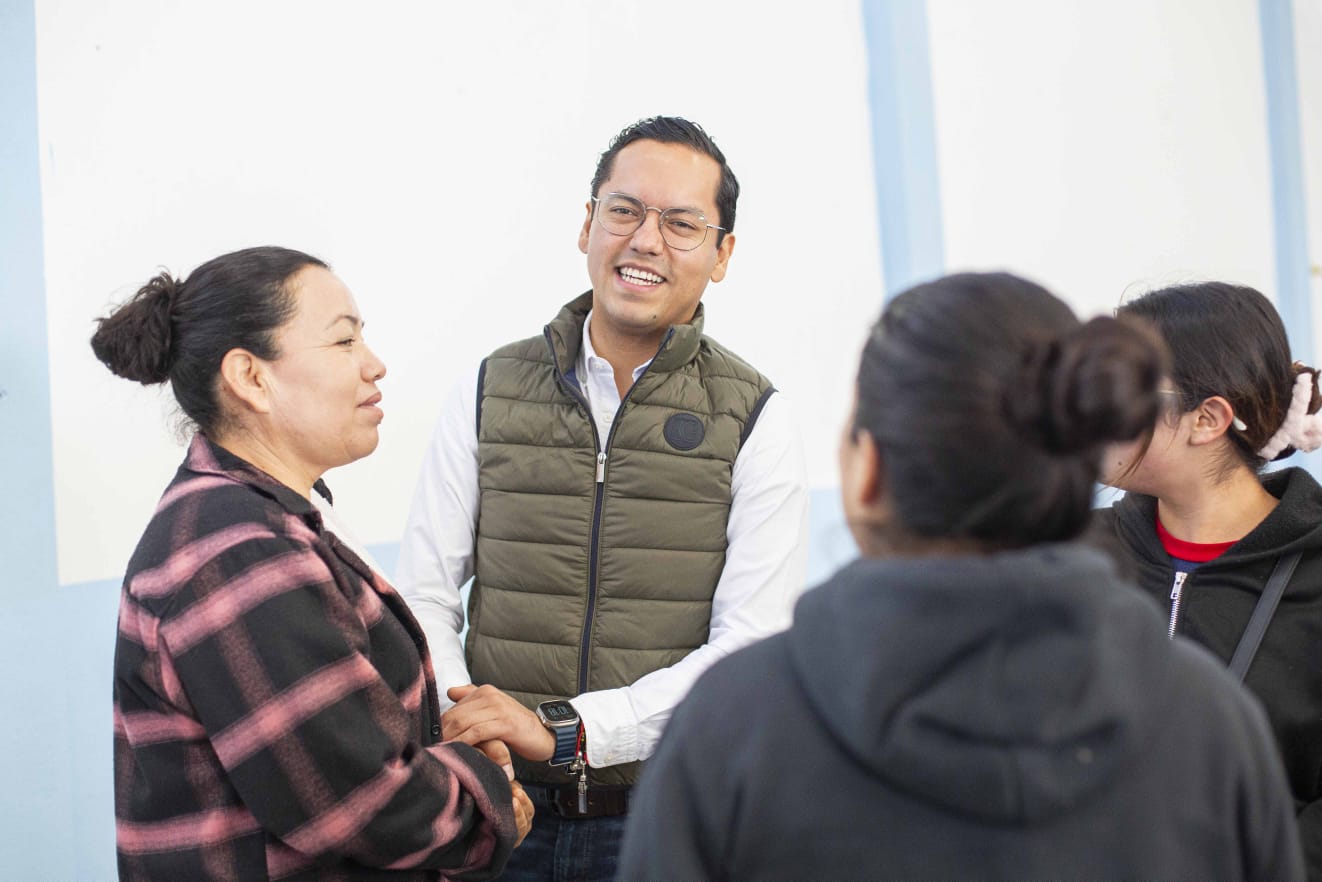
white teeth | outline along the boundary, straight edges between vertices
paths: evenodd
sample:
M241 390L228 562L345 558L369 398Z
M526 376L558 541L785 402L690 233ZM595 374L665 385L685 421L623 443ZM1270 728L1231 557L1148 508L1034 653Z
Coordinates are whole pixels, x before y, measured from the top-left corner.
M618 271L622 277L631 282L647 284L659 284L663 282L664 278L648 271L627 267L621 267Z

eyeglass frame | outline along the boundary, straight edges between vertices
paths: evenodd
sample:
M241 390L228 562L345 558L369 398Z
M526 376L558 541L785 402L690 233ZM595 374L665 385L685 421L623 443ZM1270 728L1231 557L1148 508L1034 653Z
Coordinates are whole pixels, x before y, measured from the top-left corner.
M707 223L705 213L694 208L674 207L663 209L647 205L640 199L630 194L616 191L606 193L606 197L623 197L643 207L643 213L636 227L628 233L617 233L609 228L600 220L599 209L603 199L594 195L589 197L594 204L593 217L606 233L616 236L633 236L646 222L648 212L655 210L658 214L658 226L661 237L668 247L685 252L696 250L705 244L708 229L715 229L723 233L730 232L727 228ZM695 212L703 222L705 227L702 239L688 249L673 244L666 238L664 221L667 213L674 211Z
M1177 389L1157 389L1158 395L1165 395L1174 396L1178 405L1182 406L1184 402L1184 393ZM1234 412L1232 405L1232 426L1240 432L1246 432L1248 427L1244 420Z

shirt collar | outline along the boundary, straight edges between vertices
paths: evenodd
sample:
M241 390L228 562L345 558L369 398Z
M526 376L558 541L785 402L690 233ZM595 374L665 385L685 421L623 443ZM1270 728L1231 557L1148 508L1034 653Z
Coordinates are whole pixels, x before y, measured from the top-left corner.
M590 333L590 327L593 314L593 310L589 310L583 324L578 369L580 376L585 377L595 364L601 364L610 367L610 363L605 359L597 354L591 340ZM632 379L635 383L652 362L652 358L632 369Z
M195 473L222 476L251 487L258 492L274 500L292 514L302 517L317 528L321 526L321 515L312 502L250 463L208 439L199 432L194 435L185 458L184 467ZM329 489L319 480L322 489L327 491L321 494L329 499Z

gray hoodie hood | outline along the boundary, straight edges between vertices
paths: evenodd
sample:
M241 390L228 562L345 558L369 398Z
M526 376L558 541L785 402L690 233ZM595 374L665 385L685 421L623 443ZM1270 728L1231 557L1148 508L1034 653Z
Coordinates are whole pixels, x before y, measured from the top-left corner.
M1143 744L1155 721L1168 674L1170 650L1159 614L1149 601L1119 579L1104 555L1075 545L1054 545L984 556L857 561L842 570L828 587L807 593L799 602L788 643L807 706L862 765L909 794L959 812L1001 823L1034 822L1065 812L1108 783Z

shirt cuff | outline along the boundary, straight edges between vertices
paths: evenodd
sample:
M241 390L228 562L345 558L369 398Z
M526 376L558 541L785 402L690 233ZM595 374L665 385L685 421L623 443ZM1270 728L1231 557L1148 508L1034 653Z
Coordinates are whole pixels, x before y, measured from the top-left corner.
M584 693L572 699L571 703L580 716L586 737L588 766L598 768L636 761L640 758L638 722L625 688Z
M456 704L447 697L447 690L454 686L471 684L471 678L462 657L456 658L443 655L433 655L432 661L441 713L444 713Z

